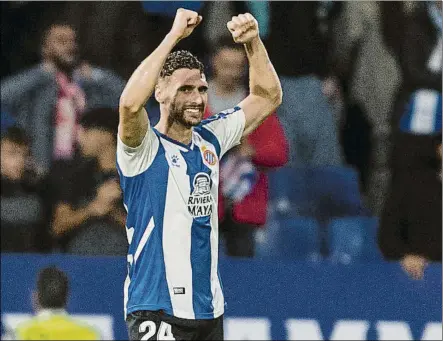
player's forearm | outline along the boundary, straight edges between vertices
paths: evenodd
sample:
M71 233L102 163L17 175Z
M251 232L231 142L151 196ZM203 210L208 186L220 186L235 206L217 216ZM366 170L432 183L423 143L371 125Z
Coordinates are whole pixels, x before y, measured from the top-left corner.
M168 55L178 42L177 38L170 34L168 34L154 52L151 53L139 66L134 72L127 83L120 99L120 106L128 110L128 111L136 113L143 107L154 91L159 74Z
M249 63L249 79L250 93L254 95L262 97L274 103L276 108L281 103L282 95L282 91L280 81L274 68L270 60L267 52L260 38L258 37L245 45L246 52Z

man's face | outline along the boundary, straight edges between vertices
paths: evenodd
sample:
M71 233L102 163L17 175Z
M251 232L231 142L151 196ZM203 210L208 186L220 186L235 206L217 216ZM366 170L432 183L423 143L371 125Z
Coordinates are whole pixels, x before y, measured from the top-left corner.
M0 156L1 162L1 175L11 180L19 180L22 178L25 171L25 165L29 150L27 146L20 145L8 140L3 140L1 143L1 152Z
M246 64L246 58L245 54L243 50L239 49L230 48L226 47L221 49L214 55L213 60L213 64L214 74L217 79L223 84L227 87L231 87L234 89L240 85L243 80L245 76L246 70L245 66Z
M84 157L89 158L93 158L98 157L101 152L108 147L110 143L113 143L112 134L109 132L94 128L85 128L81 127L78 131L78 141L80 148L81 153Z
M208 97L207 93L208 85L205 76L201 74L199 69L178 69L161 84L163 95L163 102L169 109L169 120L178 123L187 128L198 125L203 118L207 103Z
M43 57L53 61L58 66L62 68L72 68L76 66L77 60L77 52L78 48L77 44L75 31L69 26L56 25L50 28L43 42Z

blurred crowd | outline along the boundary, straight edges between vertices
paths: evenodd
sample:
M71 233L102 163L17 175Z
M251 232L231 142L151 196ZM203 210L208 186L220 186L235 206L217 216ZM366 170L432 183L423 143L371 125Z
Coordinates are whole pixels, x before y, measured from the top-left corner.
M386 258L400 260L412 272L429 261L441 261L441 182L442 28L441 1L416 2L364 1L353 2L319 1L293 2L265 1L207 2L155 1L137 2L8 2L2 2L1 49L1 252L63 252L92 255L125 255L127 246L124 225L125 217L115 166L115 141L118 122L118 101L126 81L141 61L155 49L171 26L176 9L182 7L197 11L203 15L202 25L192 36L180 42L178 48L191 50L204 62L210 86L207 116L236 105L248 92L248 67L243 48L232 43L226 24L234 14L250 12L257 18L262 38L282 83L284 98L281 107L238 147L230 152L221 167L220 229L228 256L254 257L257 230L268 225L273 201L271 175L280 167L288 169L286 183L294 182L296 172L329 167L355 169L362 209L358 214L379 218L378 245ZM159 118L159 108L154 98L146 104L153 126ZM329 218L313 212L320 221Z

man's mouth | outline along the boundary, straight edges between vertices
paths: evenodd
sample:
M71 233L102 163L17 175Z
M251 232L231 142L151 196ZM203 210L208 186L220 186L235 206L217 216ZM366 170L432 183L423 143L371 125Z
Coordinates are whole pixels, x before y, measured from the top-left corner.
M197 115L202 113L203 109L201 108L186 108L184 111L189 114L193 115Z

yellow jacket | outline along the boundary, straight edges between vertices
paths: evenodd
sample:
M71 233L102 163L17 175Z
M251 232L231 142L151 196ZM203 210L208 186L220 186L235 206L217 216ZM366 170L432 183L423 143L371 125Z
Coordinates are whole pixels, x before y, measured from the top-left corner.
M90 326L72 318L64 310L58 309L47 309L41 311L34 317L28 321L21 323L15 330L15 338L19 340L100 340L100 336L99 332Z

